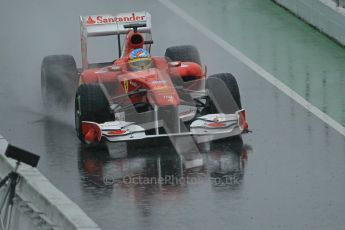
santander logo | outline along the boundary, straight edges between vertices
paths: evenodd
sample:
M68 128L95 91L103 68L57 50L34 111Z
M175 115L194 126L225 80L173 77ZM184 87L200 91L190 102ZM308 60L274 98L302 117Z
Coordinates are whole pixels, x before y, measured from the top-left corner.
M86 20L87 24L95 24L96 23L91 16L89 16L87 22Z
M137 15L134 13L132 13L125 16L114 17L110 16L112 17L107 16L107 17L101 15L92 17L93 16L89 16L86 22L86 23L90 25L95 24L104 24L122 22L127 22L144 21L145 19L145 15Z

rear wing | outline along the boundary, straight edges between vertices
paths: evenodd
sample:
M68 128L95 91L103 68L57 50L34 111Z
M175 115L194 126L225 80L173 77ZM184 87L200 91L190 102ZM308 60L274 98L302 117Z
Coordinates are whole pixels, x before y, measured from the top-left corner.
M118 35L118 41L121 34L127 34L130 28L125 28L125 25L133 24L134 23L144 24L147 26L138 28L138 32L145 33L151 33L151 15L147 12L133 12L129 13L122 13L115 15L106 14L102 15L96 15L82 16L80 17L81 35L81 41L82 63L82 69L88 69L87 46L87 37L105 36L114 35Z

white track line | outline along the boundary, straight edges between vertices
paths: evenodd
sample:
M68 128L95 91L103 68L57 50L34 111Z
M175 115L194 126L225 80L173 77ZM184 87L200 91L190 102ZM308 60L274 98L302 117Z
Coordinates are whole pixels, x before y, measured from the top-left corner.
M283 92L288 96L312 113L324 122L344 136L345 136L345 127L343 126L328 115L310 103L297 93L282 82L269 73L227 42L203 25L195 19L187 14L180 8L169 0L157 0L165 6L183 19L188 23L199 31L207 37L223 48L232 55L239 59L242 62L250 68L257 73L263 78L272 84Z

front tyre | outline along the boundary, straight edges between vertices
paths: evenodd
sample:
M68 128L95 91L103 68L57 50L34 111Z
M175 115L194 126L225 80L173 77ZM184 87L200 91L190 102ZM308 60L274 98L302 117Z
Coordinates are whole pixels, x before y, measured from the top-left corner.
M88 85L84 84L80 85L77 91L75 99L75 126L78 138L85 143L84 136L83 136L81 127L82 121L89 121L99 123L103 123L109 121L114 121L114 116L111 112L109 102L102 89L100 85L92 84Z
M204 113L208 114L211 113L221 113L219 112L228 113L233 113L242 108L242 106L239 88L237 82L235 78L232 74L228 73L219 73L221 74L216 74L209 76L206 80L206 87L209 92L208 102L206 107Z

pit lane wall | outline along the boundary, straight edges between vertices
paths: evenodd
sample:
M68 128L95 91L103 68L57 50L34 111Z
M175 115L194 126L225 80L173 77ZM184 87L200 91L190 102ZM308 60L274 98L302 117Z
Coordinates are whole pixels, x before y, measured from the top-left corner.
M273 0L273 1L287 9L299 17L303 20L310 24L337 41L345 47L345 9L342 7L337 7L337 5L334 1L330 0Z
M55 187L36 169L25 165L21 165L18 172L22 176L16 189L16 195L27 204L45 220L52 226L52 229L75 230L100 230L97 224L93 221L74 203ZM15 168L15 161L7 158L4 154L8 144L6 140L0 135L0 177L2 178ZM27 227L23 228L23 226L17 229L29 229Z

